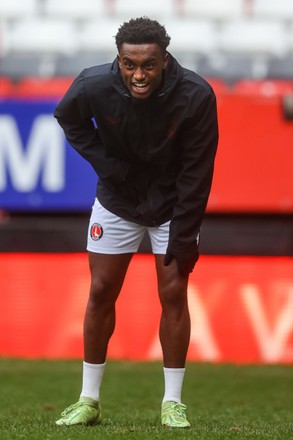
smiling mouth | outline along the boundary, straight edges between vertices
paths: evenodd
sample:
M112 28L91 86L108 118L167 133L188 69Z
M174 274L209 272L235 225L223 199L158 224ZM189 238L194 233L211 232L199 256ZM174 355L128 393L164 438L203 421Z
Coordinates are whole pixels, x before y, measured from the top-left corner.
M132 88L135 92L140 94L145 93L148 91L149 85L148 83L132 83Z

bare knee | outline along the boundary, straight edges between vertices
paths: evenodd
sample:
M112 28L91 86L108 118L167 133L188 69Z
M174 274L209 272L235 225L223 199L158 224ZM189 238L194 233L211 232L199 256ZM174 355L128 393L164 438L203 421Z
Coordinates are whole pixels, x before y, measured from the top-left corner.
M159 294L160 295L160 299L163 309L174 308L180 308L186 304L187 304L187 288L186 283L180 279L176 278L173 279L163 286L161 286Z
M91 274L91 282L89 302L95 307L104 306L113 306L120 292L128 266L132 256L131 254L112 255L104 254L96 254L89 251L89 262Z
M97 277L92 277L91 282L89 298L89 302L92 306L96 308L105 307L112 307L115 303L116 300L119 293L119 289L113 282L110 278L103 276L99 277L95 276Z

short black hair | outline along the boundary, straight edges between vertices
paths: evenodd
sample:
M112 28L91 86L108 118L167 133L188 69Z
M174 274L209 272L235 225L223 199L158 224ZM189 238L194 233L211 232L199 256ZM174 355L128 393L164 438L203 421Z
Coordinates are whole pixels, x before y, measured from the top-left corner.
M139 18L131 19L127 22L124 22L119 28L117 33L115 37L116 45L119 53L123 43L132 44L158 44L162 51L162 53L166 53L166 49L170 42L171 38L167 33L165 27L155 20L152 20L145 16Z

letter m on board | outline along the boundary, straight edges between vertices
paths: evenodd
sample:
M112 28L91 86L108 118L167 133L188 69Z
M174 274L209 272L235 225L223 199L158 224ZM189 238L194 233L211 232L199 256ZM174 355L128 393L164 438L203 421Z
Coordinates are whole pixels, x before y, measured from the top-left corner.
M35 190L41 175L41 184L44 190L50 192L57 192L63 189L65 184L65 161L64 140L62 132L51 115L40 115L35 118L31 129L27 144L24 149L15 119L10 115L0 115L0 191L5 191L7 187L7 173L9 172L11 183L14 189L19 192L29 192Z

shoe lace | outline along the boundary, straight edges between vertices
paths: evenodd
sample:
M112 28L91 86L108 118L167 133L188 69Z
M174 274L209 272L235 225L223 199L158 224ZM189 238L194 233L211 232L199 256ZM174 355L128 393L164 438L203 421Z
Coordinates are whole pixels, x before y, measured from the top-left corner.
M186 407L184 404L180 403L174 403L172 410L174 411L176 416L177 420L181 421L185 421L186 417L185 413Z
M185 421L186 419L186 415L185 413L186 407L184 404L175 402L172 402L171 405L164 410L165 416L170 416L178 421Z
M64 416L68 414L76 409L81 406L82 403L81 402L77 402L73 404L66 408L61 414L61 416Z

